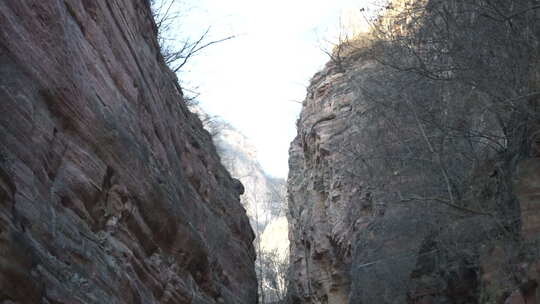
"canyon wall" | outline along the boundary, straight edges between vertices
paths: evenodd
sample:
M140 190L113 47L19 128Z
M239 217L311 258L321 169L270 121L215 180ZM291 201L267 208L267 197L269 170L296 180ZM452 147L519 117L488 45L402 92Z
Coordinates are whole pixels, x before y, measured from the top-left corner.
M398 184L386 176L381 176L369 171L377 169L363 167L361 163L373 161L374 146L378 145L374 135L385 136L385 131L365 117L371 106L359 88L366 83L366 76L377 71L376 63L360 60L348 60L345 70L331 62L312 79L298 124L298 135L292 143L290 150L288 189L290 254L290 303L404 303L406 298L393 292L401 289L396 286L414 269L416 254L408 255L419 249L433 222L441 219L420 206L389 205L389 195ZM352 278L353 267L359 267L358 271L367 269L367 273ZM374 268L382 261L386 261L379 274ZM359 297L354 294L367 290L369 297ZM408 179L410 186L420 184L420 180ZM386 259L397 257L395 261Z
M348 162L347 156L340 153L348 138L357 126L349 125L355 94L345 75L332 68L327 68L314 77L308 90L308 96L304 102L302 112L297 124L298 135L292 143L290 148L288 190L290 255L290 275L292 283L290 287L294 303L346 303L349 292L350 281L347 273L350 265L352 230L360 211L354 202L362 196L360 185L355 185L355 179L348 179L346 173Z
M535 99L509 107L510 100L536 96L538 87L535 80L539 66L519 58L533 58L538 46L536 38L520 36L524 28L539 30L537 19L514 20L523 29L511 28L506 24L487 20L490 9L465 1L431 1L426 1L409 2L396 8L406 11L388 13L392 19L381 21L383 30L392 29L391 33L369 33L336 46L328 64L312 78L297 126L298 134L290 148L288 188L290 256L288 303L340 304L345 303L536 303L539 298L538 211L540 190L538 186L540 165L537 150L538 114ZM497 7L508 15L522 7L527 13L527 1L517 1L514 7L501 4ZM489 31L508 38L505 42L487 34ZM448 28L439 27L442 17L449 19ZM444 41L447 53L440 52L438 41ZM452 15L456 11L473 13ZM532 48L521 48L520 45L530 44Z
M370 102L358 87L366 84L366 75L376 74L377 63L352 60L343 73L332 62L312 79L298 124L298 135L291 145L288 186L290 257L289 280L289 303L481 303L503 299L520 287L539 279L537 257L539 193L538 176L540 161L536 158L525 158L515 163L517 167L511 168L498 158L486 160L464 182L468 185L461 205L448 206L445 201L427 201L418 193L430 191L429 179L439 182L443 179L425 168L397 168L387 174L380 173L379 160L390 157L374 147L381 144L375 135L395 139L393 132L367 118ZM511 179L503 175L505 171L512 172ZM444 192L436 189L434 195Z
M117 0L97 1L61 0L1 1L0 6L0 303L257 303L257 286L254 269L255 252L252 243L254 236L239 198L243 191L241 183L231 177L221 164L209 133L204 130L201 121L184 106L182 91L176 79L163 62L156 39L156 27L147 1Z

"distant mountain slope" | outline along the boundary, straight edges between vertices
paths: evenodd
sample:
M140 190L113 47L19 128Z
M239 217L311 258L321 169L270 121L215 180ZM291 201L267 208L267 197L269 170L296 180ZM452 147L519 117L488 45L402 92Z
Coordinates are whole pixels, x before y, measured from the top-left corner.
M208 115L199 108L195 110L201 118L207 129L212 135L223 164L229 171L232 176L240 180L244 186L244 193L241 197L241 201L246 210L256 236L254 243L257 254L256 268L259 279L259 294L261 303L274 303L284 299L286 288L285 281L289 250L288 229L286 214L286 187L284 179L270 176L266 173L257 160L257 150L246 136L229 124L215 117Z
M285 193L285 180L281 178L273 177L266 173L257 160L257 151L255 147L245 135L228 123L218 118L208 115L201 109L197 107L195 111L201 118L206 128L213 136L214 141L223 164L229 171L232 176L240 180L244 186L245 192L241 198L242 203L246 209L249 217L254 229L256 228L261 233L268 224L274 219L285 214L283 209L286 205L284 201Z

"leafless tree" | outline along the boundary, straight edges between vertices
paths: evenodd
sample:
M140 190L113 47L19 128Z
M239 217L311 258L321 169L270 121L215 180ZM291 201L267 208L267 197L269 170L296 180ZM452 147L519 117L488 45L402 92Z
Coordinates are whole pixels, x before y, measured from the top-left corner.
M192 9L187 6L187 2L183 0L150 0L152 13L157 29L157 38L160 48L161 54L165 62L174 73L182 72L193 57L204 53L207 48L225 41L233 39L236 36L232 35L216 39L211 38L211 26L209 26L198 35L191 33L184 33L182 25L183 18L189 14ZM199 95L198 88L182 81L182 90L185 94L184 101L188 106L194 106L198 104L197 99ZM182 80L178 79L179 83Z
M422 236L426 250L439 258L438 271L455 264L478 267L478 257L469 253L478 252L480 244L491 246L496 243L505 248L505 258L509 265L525 252L532 252L520 239L521 211L513 192L512 180L517 162L530 156L539 129L540 71L540 2L535 0L428 0L413 2L373 22L368 45L359 49L343 43L347 54L340 62L355 88L357 99L353 124L359 127L348 144L343 145L341 153L349 155L350 163L343 165L343 170L353 178L361 179L370 198L365 200L365 210L372 210L371 203L382 202L389 208L404 206L420 206L419 210L432 212L426 219L426 234L431 228L433 237ZM404 238L391 232L404 217L386 217L376 221L379 237ZM366 256L365 267L376 267L387 276L392 276L393 266L384 270L384 262L369 264L375 260ZM505 275L519 277L516 268L509 270ZM395 258L387 256L381 260L393 265ZM458 232L448 227L469 227ZM519 286L521 279L515 279L513 287ZM427 246L429 238L438 245ZM401 288L411 288L405 284Z
M217 39L210 39L211 26L209 26L196 38L188 34L184 36L180 35L176 31L181 28L182 18L190 11L182 0L151 0L153 14L158 31L158 40L164 60L171 69L175 73L181 70L188 62L193 57L200 54L202 51L211 46L234 38L236 36L232 35Z
M277 250L271 251L263 251L259 254L259 258L261 261L261 283L263 287L265 295L265 302L261 302L264 304L275 303L284 303L285 298L286 298L288 282L288 257L281 257Z

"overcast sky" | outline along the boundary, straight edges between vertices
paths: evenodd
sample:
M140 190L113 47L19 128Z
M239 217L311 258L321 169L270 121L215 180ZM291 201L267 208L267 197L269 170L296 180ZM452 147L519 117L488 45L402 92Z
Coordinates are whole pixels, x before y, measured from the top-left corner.
M312 75L323 67L328 58L320 49L325 40L335 40L342 14L354 15L374 0L335 0L331 1L301 0L278 0L268 1L246 0L203 0L184 2L183 10L188 9L178 34L196 36L210 25L214 39L233 35L237 38L223 42L205 50L203 54L192 59L186 69L179 76L185 87L198 86L200 105L210 114L219 116L233 125L249 138L257 149L260 163L269 174L278 177L286 177L288 169L288 148L296 133L295 124L307 86Z

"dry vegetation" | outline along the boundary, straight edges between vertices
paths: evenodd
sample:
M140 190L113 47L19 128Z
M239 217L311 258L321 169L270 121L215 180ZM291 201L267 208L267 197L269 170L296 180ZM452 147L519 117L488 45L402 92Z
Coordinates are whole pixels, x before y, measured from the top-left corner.
M516 168L522 160L538 157L540 122L540 2L535 0L430 0L426 1L406 1L394 6L390 5L383 16L371 22L371 32L342 40L329 54L333 66L348 76L362 105L351 124L363 126L342 152L350 155L351 163L346 167L350 178L367 180L371 203L388 209L406 207L414 208L422 219L427 235L422 242L424 257L418 257L416 279L412 276L384 288L375 285L371 293L357 283L357 301L380 300L382 289L395 299L399 293L404 294L414 303L414 289L433 288L441 299L441 293L454 294L450 281L459 280L469 284L465 301L499 301L511 291L531 283L532 278L517 263L531 263L539 258L538 235L525 235L522 229L527 211L520 206L514 183L519 173ZM414 249L412 254L398 254L397 258L381 256L379 262L368 261L353 269L353 276L361 283L363 276L380 274L379 280L389 280L400 267L398 261L418 254ZM487 289L480 277L484 269L481 264L493 262L484 253L485 247L502 253L493 271L497 288ZM392 231L402 218L387 217L374 220L379 237L403 237ZM376 245L359 236L358 249ZM427 271L422 262L430 259L433 265ZM370 68L358 63L370 63Z

